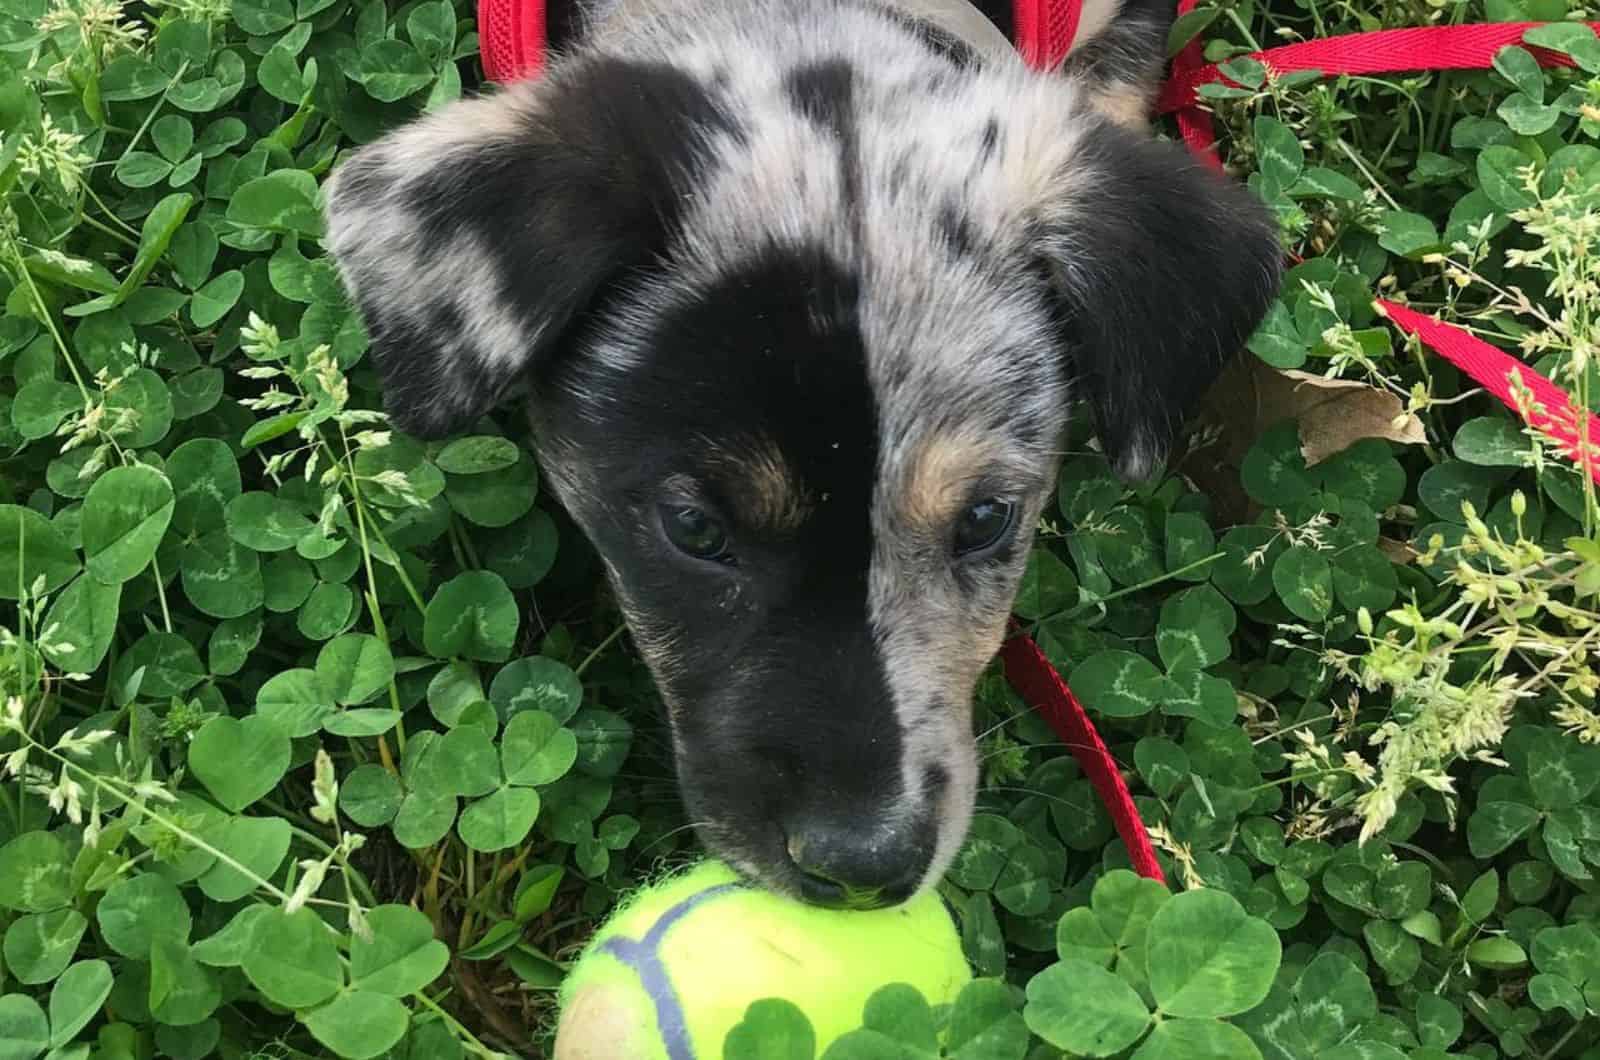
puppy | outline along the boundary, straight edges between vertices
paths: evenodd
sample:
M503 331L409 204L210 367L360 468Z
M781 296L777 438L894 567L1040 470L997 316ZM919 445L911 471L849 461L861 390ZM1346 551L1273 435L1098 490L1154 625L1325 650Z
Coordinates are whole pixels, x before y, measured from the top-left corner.
M1030 72L992 21L958 0L612 0L586 12L581 38L539 80L451 104L345 159L327 187L329 248L368 326L394 424L429 440L471 427L511 390L522 387L547 481L596 547L667 708L682 796L706 846L766 886L822 904L891 905L938 881L963 841L978 783L970 694L1000 643L1037 520L1054 483L1069 402L1086 400L1108 459L1130 481L1160 470L1188 407L1257 325L1278 285L1279 248L1270 216L1249 195L1142 127L1163 60L1169 0L1089 0L1073 54L1056 73Z

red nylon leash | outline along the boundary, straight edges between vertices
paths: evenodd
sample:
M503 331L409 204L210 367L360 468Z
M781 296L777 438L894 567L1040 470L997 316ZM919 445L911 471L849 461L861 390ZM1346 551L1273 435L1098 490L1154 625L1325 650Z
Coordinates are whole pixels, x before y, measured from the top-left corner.
M1165 883L1164 875L1133 797L1115 761L1077 697L1032 638L1017 628L1001 648L1000 656L1007 680L1024 701L1042 716L1075 757L1112 818L1128 852L1133 869L1142 876Z
M1081 15L1081 0L1014 0L1015 45L1026 62L1036 69L1050 69L1060 64L1070 51L1076 37Z
M1372 31L1287 45L1248 54L1277 74L1314 70L1330 76L1449 70L1490 70L1496 51L1509 44L1521 44L1525 31L1545 23L1522 22ZM1173 62L1170 78L1157 99L1157 113L1174 113L1182 138L1197 155L1218 169L1222 164L1215 153L1215 136L1211 114L1201 106L1197 88L1206 83L1226 80L1218 64L1205 64L1199 37L1188 42ZM1573 66L1569 56L1532 45L1524 45L1542 66ZM1197 8L1199 0L1180 0L1177 11L1181 16ZM1590 28L1600 28L1600 23L1590 23Z
M1600 482L1600 464L1596 460L1600 429L1593 414L1573 407L1566 392L1519 360L1462 329L1396 303L1380 300L1375 306L1401 330L1415 336L1429 348L1452 363L1519 415L1524 415L1528 423L1553 437L1563 453ZM1533 397L1532 409L1519 409L1510 380L1516 375ZM1589 444L1580 443L1580 428Z
M1210 113L1199 106L1196 97L1177 110L1175 117L1182 138L1193 153L1203 161L1220 170L1223 166L1215 150L1215 133ZM1171 64L1170 79L1196 76L1205 66L1202 41L1198 35L1182 48ZM1180 17L1197 8L1199 0L1179 0L1177 11ZM1075 3L1082 0L1066 0Z
M543 71L547 43L545 0L478 0L478 26L481 59L486 75L492 82L503 83L537 76Z
M1495 54L1506 45L1521 44L1526 31L1544 23L1525 22L1381 30L1297 43L1248 54L1277 74L1315 70L1327 76L1381 74L1423 71L1491 69ZM1202 84L1227 80L1217 64L1175 63L1173 73L1157 100L1157 111L1164 114L1198 106L1197 89ZM1524 44L1543 67L1575 65L1567 55ZM1198 39L1184 49L1200 55Z

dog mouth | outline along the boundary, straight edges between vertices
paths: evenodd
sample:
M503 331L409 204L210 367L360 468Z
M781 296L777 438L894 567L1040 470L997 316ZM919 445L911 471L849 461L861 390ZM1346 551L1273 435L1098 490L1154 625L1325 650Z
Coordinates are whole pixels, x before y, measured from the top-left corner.
M911 760L873 758L848 740L807 738L803 729L768 734L767 748L697 738L702 734L682 726L674 728L677 789L701 847L763 889L821 907L843 909L878 909L904 904L936 884L957 853L969 827L975 804L977 763L975 742L912 748Z
M761 888L822 908L858 910L881 909L900 905L924 890L935 849L932 837L916 845L915 853L878 863L864 862L848 853L818 852L803 836L790 836L777 824L748 828L704 820L694 826L704 848ZM850 844L846 850L873 850L871 839L858 845Z

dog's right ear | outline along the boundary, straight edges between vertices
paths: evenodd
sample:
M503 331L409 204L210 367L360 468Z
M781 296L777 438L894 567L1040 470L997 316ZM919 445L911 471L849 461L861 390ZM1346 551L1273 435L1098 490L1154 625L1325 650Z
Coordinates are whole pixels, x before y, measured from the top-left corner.
M547 362L578 315L619 272L647 264L662 250L698 174L720 140L738 133L703 85L676 67L590 56L557 67L539 82L517 85L488 97L456 102L375 142L341 164L326 187L327 247L364 318L394 425L419 437L436 438L461 429L489 410L516 379Z

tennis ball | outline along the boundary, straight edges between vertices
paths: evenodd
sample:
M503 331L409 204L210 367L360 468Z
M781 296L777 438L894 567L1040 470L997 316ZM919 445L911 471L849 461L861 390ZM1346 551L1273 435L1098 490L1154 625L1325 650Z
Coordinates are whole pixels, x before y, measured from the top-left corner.
M952 1001L971 977L956 930L938 895L927 892L900 906L870 911L826 910L773 894L745 881L725 865L710 860L635 893L601 928L563 982L555 1060L718 1060L726 1037L753 1001L778 995L803 1009L815 1031L819 1054L831 1041L860 1026L867 998L883 985L904 981L919 989L932 1005Z

